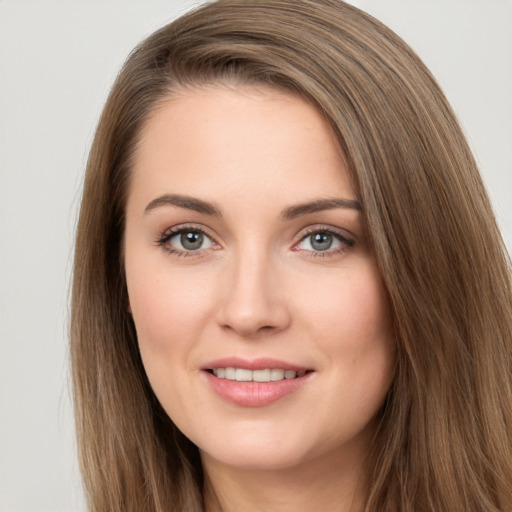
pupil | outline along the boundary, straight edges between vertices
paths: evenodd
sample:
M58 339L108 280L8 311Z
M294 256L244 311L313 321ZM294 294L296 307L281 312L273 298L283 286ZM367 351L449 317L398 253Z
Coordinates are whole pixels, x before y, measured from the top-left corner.
M312 236L311 246L316 250L320 251L324 251L330 248L332 244L333 239L332 235L323 233L317 233Z
M181 234L181 243L184 248L190 250L196 250L200 248L203 242L203 235L198 232L185 232Z

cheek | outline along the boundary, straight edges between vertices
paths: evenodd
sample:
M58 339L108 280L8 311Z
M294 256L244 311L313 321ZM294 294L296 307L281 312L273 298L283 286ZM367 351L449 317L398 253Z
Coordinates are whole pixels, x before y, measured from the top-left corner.
M127 257L126 266L126 274L130 308L136 328L140 348L145 364L153 363L153 359L157 359L166 354L177 354L186 349L190 340L200 329L207 310L206 297L206 283L200 279L190 279L186 272L171 271L165 260L150 259L149 261L133 258L133 262Z
M354 422L369 420L380 406L391 384L395 361L395 346L391 316L386 293L376 269L370 264L356 271L344 273L342 278L323 283L322 292L310 296L303 309L309 313L304 319L304 330L308 329L317 346L324 356L323 363L328 370L328 383L325 387L335 404L342 401L344 411L352 410Z
M206 312L204 286L198 286L178 272L173 273L167 268L153 264L148 265L137 262L136 266L130 267L128 263L126 271L130 305L135 326L141 358L149 381L156 395L167 413L186 411L190 414L189 408L195 401L188 387L176 384L186 381L193 369L190 365L190 355L196 348L196 341L203 328ZM140 270L141 268L151 268L151 275Z
M382 341L392 337L391 328L391 316L386 294L379 275L372 265L368 264L358 269L341 273L337 276L330 276L323 282L318 282L314 293L299 292L304 298L303 309L319 333L318 340L328 340L341 350L345 347L349 348L357 353L359 347L362 351L369 345L381 345Z
M340 347L341 351L348 350L351 354L350 360L354 374L353 379L367 379L369 387L377 389L384 384L389 385L395 358L395 347L390 310L386 293L377 274L372 270L366 279L354 280L353 286L347 288L345 296L345 305L339 304L339 313L338 328L343 337Z

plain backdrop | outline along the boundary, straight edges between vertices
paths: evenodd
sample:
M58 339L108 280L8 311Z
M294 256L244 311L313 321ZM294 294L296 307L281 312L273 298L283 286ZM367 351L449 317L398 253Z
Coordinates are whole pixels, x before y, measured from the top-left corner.
M116 73L131 49L147 34L200 2L170 0L0 0L0 512L85 512L76 461L68 371L68 301L73 235L87 153L102 106ZM381 19L405 39L425 61L439 81L458 114L479 162L509 249L512 243L512 1L504 0L352 0L354 4Z

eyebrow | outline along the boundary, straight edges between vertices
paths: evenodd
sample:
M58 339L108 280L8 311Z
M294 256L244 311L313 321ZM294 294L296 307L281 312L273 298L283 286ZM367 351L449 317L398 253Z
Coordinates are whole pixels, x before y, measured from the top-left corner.
M145 214L159 207L167 205L175 206L195 211L204 214L218 217L222 216L220 209L211 203L193 197L174 194L165 194L154 199L145 207Z
M360 202L356 200L335 198L317 200L287 207L281 213L281 217L285 220L291 220L303 215L339 208L361 211L361 206ZM223 216L221 210L213 204L197 198L175 194L165 194L154 199L145 207L145 214L159 207L169 205L191 210L195 211L199 213L219 217Z
M301 204L295 205L285 209L281 214L281 217L286 220L290 220L298 217L304 215L332 209L341 208L361 211L361 205L359 201L355 200L336 198L329 199L321 199Z

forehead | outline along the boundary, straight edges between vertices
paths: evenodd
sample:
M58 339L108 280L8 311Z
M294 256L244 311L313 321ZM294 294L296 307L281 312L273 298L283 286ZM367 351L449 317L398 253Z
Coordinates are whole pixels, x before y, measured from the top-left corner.
M143 128L134 155L130 195L146 193L146 200L159 193L180 193L206 197L217 194L225 195L229 192L252 196L260 195L284 202L287 196L299 200L328 195L356 197L340 147L328 123L311 104L298 96L267 87L242 86L232 87L218 85L178 91L156 107Z

